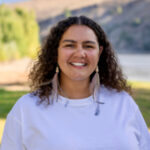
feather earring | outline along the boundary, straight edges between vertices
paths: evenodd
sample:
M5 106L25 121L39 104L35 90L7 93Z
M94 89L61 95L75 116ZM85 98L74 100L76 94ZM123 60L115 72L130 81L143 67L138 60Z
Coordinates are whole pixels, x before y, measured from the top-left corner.
M93 97L96 102L96 97L98 96L96 96L99 88L100 86L99 72L98 66L97 65L94 76L93 77L90 85L90 89L93 94Z
M59 69L57 65L55 74L52 80L52 89L53 87L52 94L52 104L55 99L57 102L58 98L58 83L59 85L58 81L58 77Z
M96 109L95 115L98 115L100 110L99 109L99 105L100 103L98 99L98 94L100 86L100 79L99 74L99 70L98 65L96 68L94 77L93 77L91 82L90 89L91 89L93 94L93 98L96 103L97 104Z

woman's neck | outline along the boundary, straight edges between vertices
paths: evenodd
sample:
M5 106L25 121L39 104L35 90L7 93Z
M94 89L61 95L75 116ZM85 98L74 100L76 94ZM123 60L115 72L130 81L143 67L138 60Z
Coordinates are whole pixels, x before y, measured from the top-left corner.
M68 80L70 81L62 80L62 78L59 86L59 91L60 95L61 95L68 98L73 99L79 99L89 97L91 95L89 87L89 82L88 80L78 81Z

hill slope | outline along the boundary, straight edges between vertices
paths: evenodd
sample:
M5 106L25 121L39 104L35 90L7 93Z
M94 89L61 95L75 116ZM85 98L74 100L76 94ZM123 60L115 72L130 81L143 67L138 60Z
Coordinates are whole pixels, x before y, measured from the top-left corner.
M51 26L58 21L65 18L65 13L70 13L73 15L85 15L92 18L99 23L103 27L107 34L115 50L119 52L138 53L146 52L150 52L150 1L148 0L104 0L75 0L77 1L71 0L52 0L50 1L46 0L40 1L42 0L31 0L26 2L13 4L11 7L15 7L19 6L21 7L25 7L29 9L35 10L40 27L40 33L41 39L44 39L48 32Z

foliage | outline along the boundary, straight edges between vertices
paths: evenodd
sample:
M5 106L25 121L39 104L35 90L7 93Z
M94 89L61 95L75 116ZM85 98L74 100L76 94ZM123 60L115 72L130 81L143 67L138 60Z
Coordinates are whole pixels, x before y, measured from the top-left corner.
M67 8L64 10L64 16L67 18L72 16L70 15L72 15L70 10Z
M120 6L118 6L114 9L109 10L109 12L111 15L115 15L118 14L119 15L123 13L123 8Z
M150 52L150 38L145 38L150 36L150 25L146 25L148 26L145 26L143 31L142 34L142 38L145 40L142 40L142 44L143 48L142 46L143 50L144 50L148 52L149 50Z
M123 8L120 6L119 5L116 9L116 11L118 14L122 14L123 12Z
M133 18L135 19L131 22L131 26L133 27L137 27L142 24L142 22L141 18L135 17L137 18Z
M133 36L132 38L131 34L126 31L123 30L123 32L122 30L119 36L119 40L118 44L120 44L122 41L129 45L132 45L134 41Z
M0 8L0 46L0 61L12 60L13 59L21 58L25 56L27 56L34 57L36 53L36 49L35 48L39 45L38 30L38 26L36 22L34 13L32 12L28 12L24 10L19 8L13 9L8 8L4 5L1 5Z

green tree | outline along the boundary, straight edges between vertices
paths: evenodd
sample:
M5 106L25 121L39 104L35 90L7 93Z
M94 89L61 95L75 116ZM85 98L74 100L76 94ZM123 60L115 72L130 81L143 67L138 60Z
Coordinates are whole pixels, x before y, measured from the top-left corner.
M21 58L25 56L34 57L36 54L36 49L39 45L39 33L38 35L39 30L38 25L36 21L35 16L33 12L28 12L24 10L19 8L13 9L7 8L7 7L3 5L1 6L0 7L0 53L0 61L3 61L16 59Z

